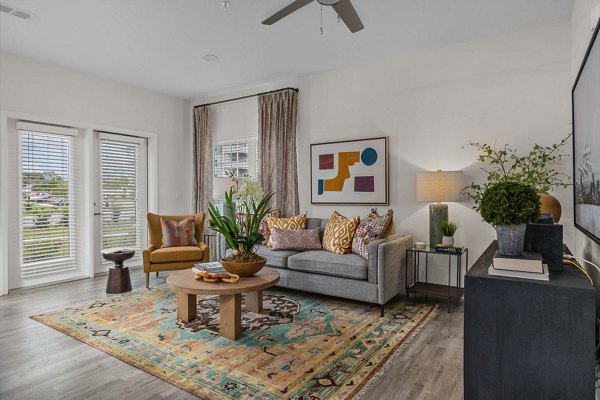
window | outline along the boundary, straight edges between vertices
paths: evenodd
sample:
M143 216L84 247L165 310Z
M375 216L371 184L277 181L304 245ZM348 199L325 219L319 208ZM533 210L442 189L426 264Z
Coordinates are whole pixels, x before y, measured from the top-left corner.
M258 154L257 137L249 137L230 140L216 140L214 146L214 177L227 177L231 174L236 177L248 177L257 178L258 174Z
M136 259L142 254L142 249L145 245L146 229L145 219L147 207L147 187L146 140L144 139L104 133L100 133L100 147L101 215L101 228L102 250L114 247L136 249Z
M79 247L80 247L78 229L79 224L78 193L78 158L75 149L77 131L73 129L24 123L18 123L19 143L19 161L20 193L19 203L20 237L20 278L27 278L78 269Z

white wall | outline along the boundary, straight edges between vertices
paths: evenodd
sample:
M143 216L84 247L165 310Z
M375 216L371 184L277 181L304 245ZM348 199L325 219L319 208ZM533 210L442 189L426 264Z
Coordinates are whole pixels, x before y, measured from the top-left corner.
M428 204L415 202L415 173L424 170L464 170L468 180L481 177L473 150L460 148L470 140L501 144L508 143L523 151L536 142L543 144L556 143L570 132L570 28L568 22L543 28L449 47L405 57L301 77L293 80L217 96L212 101L287 86L299 87L298 128L298 168L301 211L307 210L310 216L327 217L336 209L348 216L368 214L369 206L336 206L310 205L309 147L310 143L387 135L390 139L390 207L394 209L397 232L410 233L418 240L428 241ZM470 209L472 203L450 203L450 218L460 225L455 239L471 249L471 264L495 237L495 231ZM563 206L563 225L572 226L572 202L571 189L555 191ZM250 126L247 110L239 124L222 129L215 123L213 134L215 138L232 135L231 130ZM215 120L237 119L236 113L226 106L214 106ZM440 267L433 278L442 282L446 276L445 267ZM570 174L570 158L560 167ZM566 229L565 240L570 245L572 230ZM255 111L257 106L255 100L245 103ZM198 104L206 99L199 99L192 104Z
M169 213L184 213L192 211L192 170L191 166L189 102L82 73L59 66L30 59L3 52L0 56L0 110L17 112L81 122L85 124L106 126L154 133L158 135L158 159L159 207L158 212Z
M0 110L24 118L30 118L42 122L72 125L91 136L93 130L105 130L110 132L131 134L146 133L155 135L157 142L156 172L149 177L150 185L156 183L157 200L150 198L150 211L176 214L192 212L192 182L190 122L190 105L187 101L140 89L121 83L107 80L58 66L6 53L0 53ZM12 215L1 215L3 228L0 232L0 294L6 293L8 286L7 266L15 254L3 249L10 244L11 237L5 232L12 220ZM95 264L95 273L105 271L104 266L94 262L94 258L85 254L82 270L91 271L87 266ZM11 143L10 135L16 135L13 120L6 124L6 143ZM2 166L8 170L9 160L3 160ZM8 182L5 188L14 188ZM11 178L4 172L7 182ZM93 158L89 153L83 156ZM93 240L88 236L88 243Z
M571 30L572 34L571 81L574 83L585 54L593 34L591 27L592 23L592 14L598 19L600 7L600 0L576 0L574 6L571 22ZM595 243L581 232L575 229L574 234L575 249L574 254L591 261L600 266L600 246ZM600 273L592 268L588 269L595 283L597 302L597 313L600 313Z

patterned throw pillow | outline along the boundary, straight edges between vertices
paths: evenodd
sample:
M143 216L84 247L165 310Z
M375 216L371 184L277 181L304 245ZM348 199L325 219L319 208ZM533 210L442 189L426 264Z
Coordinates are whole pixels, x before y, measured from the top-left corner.
M295 250L299 251L314 250L318 250L322 249L319 234L319 228L294 230L284 229L280 229L274 226L271 232L272 242L272 250Z
M378 210L373 208L367 218L363 219L357 229L352 242L352 252L361 256L366 259L368 259L368 249L369 245L372 240L379 239L387 236L391 233L389 228L393 228L393 210L388 210L386 214L382 216L378 215Z
M195 236L195 218L193 217L187 218L178 222L178 221L171 220L161 217L160 219L163 239L162 239L163 243L161 247L196 246L197 242Z
M343 216L336 211L334 211L326 226L323 238L323 249L336 254L347 254L351 252L353 236L357 227L360 222L360 218L357 217L350 219Z
M288 218L271 218L267 219L268 229L271 231L274 227L282 229L290 229L297 230L306 228L306 223L307 215L305 212L304 214ZM270 237L267 246L272 247L272 237Z
M270 218L280 218L282 212L278 209L274 209L269 213L266 216L261 222L259 226L259 230L262 235L263 235L264 239L262 243L263 245L267 245L269 240L270 234L270 232L267 220Z

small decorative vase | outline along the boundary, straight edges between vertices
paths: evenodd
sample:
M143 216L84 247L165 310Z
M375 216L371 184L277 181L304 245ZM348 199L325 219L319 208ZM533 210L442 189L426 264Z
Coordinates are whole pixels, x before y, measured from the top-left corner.
M224 261L223 259L219 260L224 269L229 273L238 275L241 277L249 277L257 273L263 268L266 263L266 257L261 260L255 262L241 263Z
M523 252L525 232L527 224L522 224L518 225L499 225L496 227L499 252L500 255L511 256L521 256Z
M445 246L450 247L454 245L454 237L452 236L443 236L442 240L442 244Z
M554 223L558 223L560 220L562 212L562 208L560 203L557 198L551 195L547 194L539 194L540 199L541 203L540 212L542 214L548 213L553 215Z

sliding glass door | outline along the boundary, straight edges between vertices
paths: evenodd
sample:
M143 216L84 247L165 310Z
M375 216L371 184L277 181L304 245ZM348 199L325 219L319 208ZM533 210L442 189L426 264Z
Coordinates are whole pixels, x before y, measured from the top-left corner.
M18 271L13 270L10 276L10 287L22 287L68 279L82 274L81 267L81 196L79 146L78 130L68 128L20 122L17 125L17 155L18 195L14 209L17 213L18 227L18 257Z
M155 139L149 134L145 137L101 132L88 128L79 128L32 122L11 118L6 120L7 132L3 142L2 164L3 170L1 185L3 197L0 207L3 221L0 274L7 273L7 285L2 280L2 288L13 289L89 277L107 270L112 264L103 260L100 251L113 248L128 248L136 251L136 256L127 262L130 267L142 265L142 250L147 246L148 172L148 148L155 149ZM151 157L154 172L156 156ZM150 187L154 190L154 179Z
M142 250L146 245L147 239L146 214L147 210L147 139L99 132L98 139L99 169L98 167L99 194L97 202L97 222L100 250L120 248L136 249L136 256L129 262L140 264L141 260ZM102 264L101 257L97 259Z

